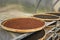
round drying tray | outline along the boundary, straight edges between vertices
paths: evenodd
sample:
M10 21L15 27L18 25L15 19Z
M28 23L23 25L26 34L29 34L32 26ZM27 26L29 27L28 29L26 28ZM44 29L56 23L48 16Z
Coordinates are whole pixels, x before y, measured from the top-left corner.
M57 12L51 12L46 14L50 14L55 15L60 17L60 13L59 12L55 13Z
M50 14L34 14L33 17L40 18L43 20L47 21L51 21L58 20L60 19L58 16Z
M17 28L11 28L11 27L8 27L3 24L7 23L8 21L11 20L11 19L8 19L2 22L0 26L4 29L9 31L12 31L12 32L19 32L19 33L33 32L41 30L45 27L45 22L42 19L39 18L34 18L34 17L20 17L20 18L25 18L26 19L27 18L28 19L29 18L30 19L38 20L39 21L39 23L42 22L43 23L43 25L41 24L42 26L39 26L40 27L32 28L32 29L17 29ZM20 22L23 23L22 25L19 24L21 28L22 25L25 24L24 22ZM26 22L29 22L27 19ZM16 18L12 18L12 19L16 19ZM30 25L30 24L26 24L26 25ZM37 25L37 23L34 24ZM13 24L10 24L10 26ZM15 23L12 23L15 24ZM27 26L24 26L27 27ZM23 21L24 21L24 20ZM32 23L32 22L31 22ZM9 25L9 24L8 25ZM31 25L32 25L32 24ZM40 24L39 24L40 25ZM14 26L14 25L13 25Z

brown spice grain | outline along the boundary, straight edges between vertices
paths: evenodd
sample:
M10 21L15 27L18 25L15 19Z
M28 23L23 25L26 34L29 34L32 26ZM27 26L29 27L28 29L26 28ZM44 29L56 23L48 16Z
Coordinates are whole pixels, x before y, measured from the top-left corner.
M31 29L41 27L44 25L44 22L40 20L38 20L31 18L17 18L15 19L5 20L8 21L3 24L3 25L10 28L19 29Z

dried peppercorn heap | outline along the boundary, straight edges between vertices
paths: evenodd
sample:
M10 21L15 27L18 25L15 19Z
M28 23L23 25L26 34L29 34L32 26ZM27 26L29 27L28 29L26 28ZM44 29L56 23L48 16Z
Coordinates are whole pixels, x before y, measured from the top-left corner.
M15 18L7 20L6 20L3 22L2 23L3 26L8 28L16 29L20 30L18 29L22 30L26 31L24 30L32 31L34 31L30 29L35 29L33 30L37 29L35 30L40 30L40 27L42 30L41 26L42 28L45 24L45 22L37 18L38 19L32 18ZM4 29L6 29L5 27ZM9 30L11 29L7 29Z

